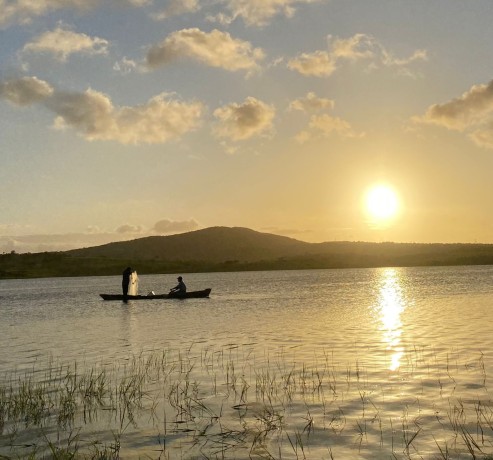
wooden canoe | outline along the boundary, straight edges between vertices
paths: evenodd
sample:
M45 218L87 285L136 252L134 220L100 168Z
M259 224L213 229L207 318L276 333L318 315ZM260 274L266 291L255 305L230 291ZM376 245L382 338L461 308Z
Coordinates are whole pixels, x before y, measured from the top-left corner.
M148 300L171 299L196 298L205 298L210 296L211 289L206 289L199 291L188 291L185 295L176 293L160 294L138 295L132 295L124 296L121 294L100 294L103 300L118 300L122 301L131 300Z

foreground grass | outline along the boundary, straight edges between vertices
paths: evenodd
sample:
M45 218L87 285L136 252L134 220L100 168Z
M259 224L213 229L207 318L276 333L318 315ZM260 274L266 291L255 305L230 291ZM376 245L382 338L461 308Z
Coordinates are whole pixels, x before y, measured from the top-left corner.
M349 458L440 459L493 459L493 403L488 391L488 378L482 353L472 356L456 351L444 354L425 349L415 349L405 354L398 371L391 371L365 361L342 363L330 352L324 350L308 361L297 359L294 351L281 350L272 355L252 347L232 344L215 349L191 344L189 349L149 351L112 364L56 363L49 361L33 369L12 372L4 376L0 386L0 458L80 458L103 459L126 457L170 459L174 458L345 459Z

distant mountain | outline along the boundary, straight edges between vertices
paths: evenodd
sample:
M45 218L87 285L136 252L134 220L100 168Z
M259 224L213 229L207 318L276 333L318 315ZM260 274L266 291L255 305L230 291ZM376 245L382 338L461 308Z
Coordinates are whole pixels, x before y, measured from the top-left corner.
M244 228L214 227L177 235L151 237L62 252L52 252L28 254L0 254L0 279L11 278L112 275L120 274L125 266L138 267L139 273L180 273L226 271L302 269L430 266L449 265L493 265L493 244L432 244L343 242L308 243L282 236L259 232Z
M395 266L493 264L493 245L479 244L442 244L339 242L309 243L286 237L239 227L213 227L176 235L148 237L129 241L112 243L94 247L67 251L63 253L78 258L100 258L121 260L178 262L193 261L209 264L239 263L248 264L263 262L276 263L276 268L282 268L284 262L288 268L328 268L351 267Z
M204 229L176 235L147 237L124 242L117 242L94 247L66 251L66 253L79 257L103 257L115 259L152 260L183 261L188 260L214 262L213 263L230 261L249 262L299 256L317 253L317 246L313 244L278 235L258 232L250 229L238 227L212 227Z

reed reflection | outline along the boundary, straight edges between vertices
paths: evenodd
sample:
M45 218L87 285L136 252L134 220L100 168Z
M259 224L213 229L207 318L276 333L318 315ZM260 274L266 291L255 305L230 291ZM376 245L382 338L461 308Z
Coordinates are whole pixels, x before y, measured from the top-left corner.
M403 348L400 344L402 332L402 327L401 316L405 308L405 304L403 296L402 280L399 270L392 268L384 268L380 273L379 288L377 310L380 322L380 329L382 332L382 340L386 345L386 350L391 351L391 361L389 367L390 370L395 370L399 368L401 359L403 354Z

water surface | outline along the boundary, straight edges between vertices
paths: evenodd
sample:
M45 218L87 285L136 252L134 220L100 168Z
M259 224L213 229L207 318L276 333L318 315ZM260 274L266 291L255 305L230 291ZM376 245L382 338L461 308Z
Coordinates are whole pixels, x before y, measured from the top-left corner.
M493 420L489 390L493 368L493 338L491 331L493 292L493 266L466 267L399 268L190 274L183 275L190 291L212 287L210 299L104 302L98 294L119 292L121 277L97 277L0 281L0 377L5 383L28 373L46 379L47 369L75 365L80 369L110 369L115 379L131 369L138 374L145 359L157 374L148 378L153 402L143 404L142 414L124 428L112 419L99 416L97 423L75 417L70 428L93 434L103 445L114 445L114 432L119 428L119 454L125 458L149 455L153 458L194 458L198 456L230 458L415 458L471 458L471 449L479 456L493 453ZM140 292L165 292L175 284L175 275L148 275L140 277ZM27 454L30 449L12 446L12 425L5 424L0 442L0 455ZM173 406L172 395L187 398L193 383L196 404L187 417ZM25 445L42 445L39 433L30 425L20 437ZM162 378L165 366L175 383ZM49 429L60 437L60 426Z

